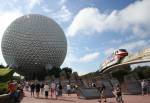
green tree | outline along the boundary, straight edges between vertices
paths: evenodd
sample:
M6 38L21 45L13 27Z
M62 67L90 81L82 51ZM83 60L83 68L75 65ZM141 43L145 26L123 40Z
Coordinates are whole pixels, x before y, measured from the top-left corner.
M50 70L48 70L48 75L50 76L54 76L55 78L59 78L60 77L61 69L60 67L54 67Z
M146 79L150 78L150 67L148 66L138 66L131 72L136 73L137 73L140 79Z
M69 85L70 84L70 80L72 72L72 69L68 67L66 67L61 70L64 71L66 77L69 81Z
M124 66L124 67L119 69L119 67L117 71L112 72L112 76L118 79L119 82L122 83L124 82L124 76L129 74L131 72L131 68L128 64L128 66Z
M14 71L13 69L3 68L5 69L0 69L0 81L3 81L4 82L9 80L13 77Z
M146 79L150 78L150 66L149 68L145 68L143 71L143 72L145 79Z

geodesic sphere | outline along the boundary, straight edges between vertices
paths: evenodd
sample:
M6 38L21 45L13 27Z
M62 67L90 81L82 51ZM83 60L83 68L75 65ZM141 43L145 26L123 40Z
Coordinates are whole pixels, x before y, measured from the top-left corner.
M16 70L18 71L18 72L23 74L28 75L28 73L32 73L41 72L41 68L49 67L49 68L53 66L59 67L63 62L65 58L67 51L67 42L64 33L58 24L53 20L47 17L41 15L35 14L30 14L18 18L10 24L4 33L1 46L2 48L2 53L5 60L8 65L15 65L20 68Z

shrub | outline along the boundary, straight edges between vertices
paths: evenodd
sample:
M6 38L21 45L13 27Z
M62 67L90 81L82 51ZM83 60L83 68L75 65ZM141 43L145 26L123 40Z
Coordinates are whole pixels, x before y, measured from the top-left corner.
M14 72L14 70L6 68L4 69L0 69L0 81L5 82L9 80L10 80L10 77L11 79Z
M4 83L0 83L0 95L3 94L7 93L7 82L2 82Z

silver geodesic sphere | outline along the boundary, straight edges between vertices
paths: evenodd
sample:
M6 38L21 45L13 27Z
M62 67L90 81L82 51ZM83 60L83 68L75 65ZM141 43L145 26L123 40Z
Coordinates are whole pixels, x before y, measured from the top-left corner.
M67 51L67 42L64 33L60 27L56 22L49 18L41 15L35 14L31 14L20 17L10 24L9 26L4 33L1 46L2 48L2 53L5 60L8 65L17 66L17 71L22 74L27 76L29 75L36 76L40 74L41 72L45 70L42 68L49 68L53 66L59 67L63 62L65 58Z

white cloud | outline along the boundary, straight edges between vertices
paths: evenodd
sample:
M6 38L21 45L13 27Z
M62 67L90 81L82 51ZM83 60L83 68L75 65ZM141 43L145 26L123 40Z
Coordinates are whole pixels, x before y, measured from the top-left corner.
M98 52L96 52L84 55L83 57L79 56L81 54L77 51L81 51L80 50L76 44L70 44L70 41L68 41L68 49L66 58L64 62L61 67L63 68L64 67L72 67L74 71L83 71L81 70L85 71L84 70L83 68L86 66L81 65L83 66L77 66L80 65L82 63L86 63L96 60L99 56L100 53Z
M43 11L47 13L52 12L52 10L48 9L48 8L44 6L42 7Z
M118 48L124 48L131 52L134 50L141 50L149 46L149 42L144 40L138 40L140 41L130 42L122 45Z
M28 9L29 12L32 10L35 5L40 5L41 4L41 0L27 0L28 4L29 4Z
M0 30L0 34L2 37L2 33L3 34L5 29L7 28L10 23L18 17L22 15L22 14L23 13L18 10L14 10L10 11L4 11L6 12L0 11L0 24L1 22Z
M66 22L70 20L72 16L72 14L66 6L62 6L60 10L52 14L52 16L60 22Z
M141 27L137 25L135 25L132 29L134 34L140 37L140 38L144 38L148 36L146 35L150 35L150 29L146 28L147 29L143 28L141 30Z
M89 51L88 52L92 50L88 47L84 47L85 51Z
M82 10L75 16L75 17L72 23L71 24L68 29L68 33L66 33L70 36L73 36L77 34L78 32L82 31L87 32L85 31L90 31L89 35L91 32L95 32L95 31L99 32L103 29L103 25L100 24L104 24L101 22L105 19L105 15L101 14L100 13L98 9L94 8L86 8Z
M81 60L79 61L84 62L90 62L97 59L99 57L100 53L98 52L93 52L95 53L87 54L79 59Z
M64 64L69 66L73 63L78 62L78 58L76 54L75 53L76 50L73 50L77 48L69 47L67 52L67 56L64 63L66 63Z
M122 43L122 39L118 39L120 40L111 40L109 43L113 44L111 43L115 44L119 44Z
M141 24L143 27L143 25L147 27L148 26L150 25L150 19L149 21L150 14L149 16L148 10L150 7L150 1L146 0L142 0L144 1L138 1L132 4L131 4L125 8L119 11L114 10L110 15L108 15L106 20L105 21L105 22L107 25L109 29L118 30L122 29L121 30L123 31L130 27L131 27L131 29L136 26L139 26L139 28Z
M85 8L79 11L80 12L76 15L71 24L68 28L68 36L74 36L78 34L92 34L95 32L99 32L99 33L107 30L111 30L116 31L125 32L127 29L132 31L137 36L141 37L145 37L149 35L150 31L150 14L148 10L150 9L150 0L144 0L140 1L137 1L131 4L125 8L121 10L115 10L110 13L111 14L102 13L96 8Z
M12 1L17 2L19 0L14 0Z
M60 4L62 5L66 3L68 1L66 0L60 0Z
M107 56L113 53L116 49L114 48L110 48L105 51L105 55L107 55Z
M5 11L0 11L0 24L1 22L0 31L0 42L1 44L3 34L6 29L11 22L14 21L14 20L22 15L22 14L23 13L18 10L13 10L11 11L7 11L3 12ZM4 60L2 55L1 48L0 49L0 63L6 64Z
M80 55L81 52L77 52L81 50L76 44L70 44L70 41L68 44L68 49L66 58L64 62L61 67L61 68L66 67L71 67L74 71L78 71L79 75L82 75L88 73L90 71L94 71L91 69L91 65L87 67L87 65L90 65L85 63L87 63L95 60L98 59L100 53L98 52L96 52L84 55L83 57L81 56ZM85 71L85 67L87 69L88 67L89 71Z
M79 62L77 54L78 49L77 46L70 43L69 38L67 42L68 42L67 45L68 45L67 48L68 46L67 50L67 54L65 60L62 65L62 67L69 67L73 65L74 64Z

